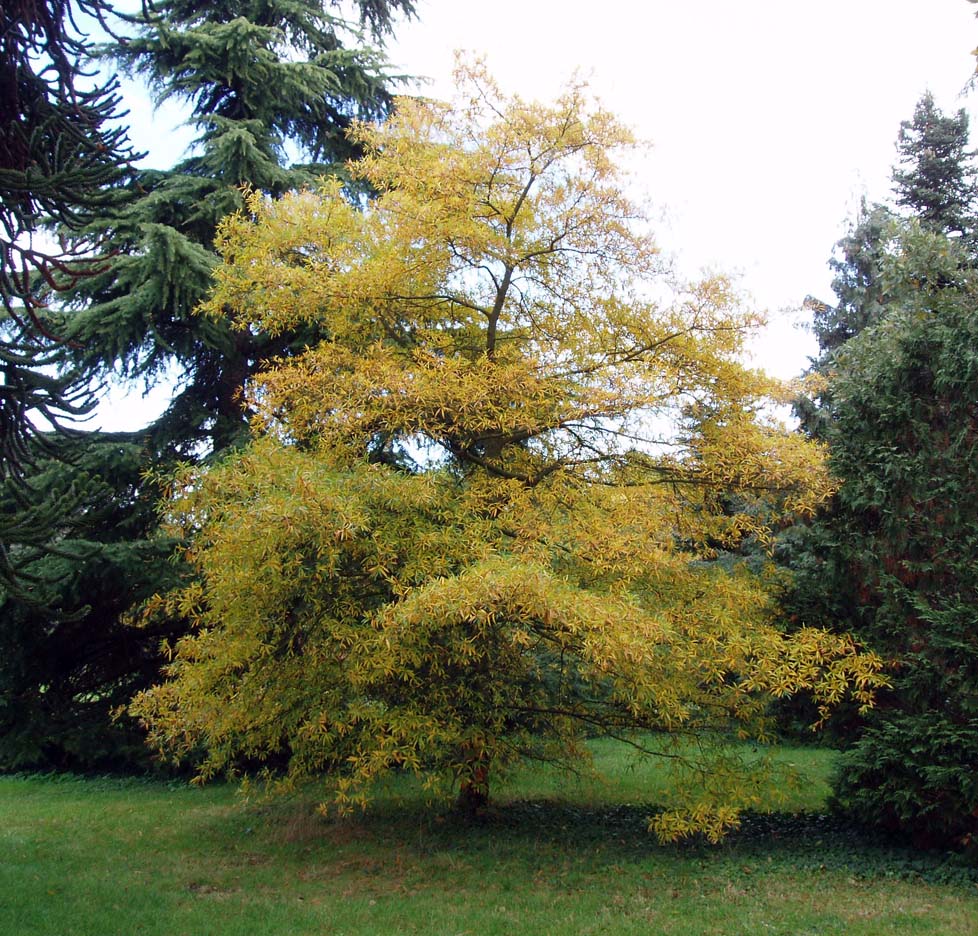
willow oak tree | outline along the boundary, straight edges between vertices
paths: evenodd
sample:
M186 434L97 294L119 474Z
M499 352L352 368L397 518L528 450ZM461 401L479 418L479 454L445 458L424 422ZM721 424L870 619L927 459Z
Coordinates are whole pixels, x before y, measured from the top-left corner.
M88 432L76 438L72 465L40 462L30 474L36 503L26 505L6 489L0 490L0 506L33 540L18 552L18 567L35 580L29 597L0 593L0 766L99 769L123 767L142 747L137 727L125 718L112 722L111 712L158 678L160 630L127 628L125 614L180 570L167 560L174 543L159 531L153 505L161 492L144 474L169 470L178 458L199 458L241 442L247 435L247 412L238 393L241 383L265 361L312 337L235 333L224 323L193 316L193 308L205 297L217 256L212 246L219 219L241 205L241 185L279 195L339 166L355 151L342 132L354 117L379 120L388 112L391 84L381 55L358 29L338 16L340 4L318 0L168 0L140 6L104 51L135 76L145 78L157 96L186 103L196 135L191 153L169 170L139 168L119 204L83 214L82 232L116 253L111 266L96 271L59 299L71 343L59 352L78 368L106 377L119 373L151 383L164 375L178 377L171 406L154 424L130 434ZM381 42L399 13L411 14L411 0L363 0L344 9L360 14L373 42ZM42 508L58 519L54 531L37 523ZM172 620L158 627L178 634L183 624ZM78 491L70 505L63 495Z
M337 180L275 202L257 194L221 230L222 264L206 314L230 317L238 330L277 332L311 322L329 338L262 374L246 391L258 415L252 446L209 471L190 470L173 480L172 523L193 542L188 556L201 574L197 584L158 600L156 611L192 615L197 629L173 647L166 682L138 696L130 709L146 722L152 743L174 758L203 748L201 779L266 763L283 771L285 783L325 775L340 809L364 801L372 781L397 768L457 784L464 807L476 810L488 797L490 778L524 756L580 766L585 733L633 738L636 730L697 739L720 729L764 737L767 700L806 687L827 707L849 693L868 705L878 665L846 639L807 629L787 638L774 625L763 582L745 571L727 574L700 560L757 526L752 514L718 510L720 492L777 500L782 511L810 511L830 490L817 447L766 422L760 412L774 385L736 361L745 334L758 320L740 309L730 284L721 277L668 291L657 251L626 196L612 155L632 138L606 111L589 107L584 89L573 86L550 107L505 98L478 65L464 68L457 104L402 99L384 126L356 125L351 138L366 151L349 169L380 194L363 212L349 205ZM732 761L699 759L686 748L674 749L674 763L702 773L706 787L653 820L659 835L672 839L698 830L718 838L756 791Z

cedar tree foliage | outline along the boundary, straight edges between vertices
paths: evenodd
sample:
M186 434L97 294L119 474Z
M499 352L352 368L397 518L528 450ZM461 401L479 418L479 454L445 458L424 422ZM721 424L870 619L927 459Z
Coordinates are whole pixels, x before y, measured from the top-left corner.
M237 444L247 434L247 412L237 391L269 358L286 353L294 336L233 332L224 323L192 314L207 293L217 257L212 246L220 220L241 207L243 186L278 196L337 170L355 152L344 133L353 119L380 120L389 112L391 80L381 53L365 44L368 39L329 10L338 4L314 0L167 0L147 6L132 22L134 35L104 50L127 73L146 81L158 101L177 100L190 108L189 124L197 132L188 156L169 169L140 171L135 196L124 211L93 226L121 255L106 275L85 280L73 297L72 333L84 365L149 381L177 374L179 389L166 412L151 429L155 444L187 457ZM355 5L378 36L389 30L396 12L412 13L411 0L367 0Z
M744 338L758 317L742 310L727 279L672 284L637 208L625 196L614 156L632 137L575 84L550 107L503 96L477 64L463 67L455 106L405 98L385 125L354 124L350 139L365 152L349 170L378 194L363 211L351 206L337 180L277 201L257 193L221 227L216 287L203 310L243 331L278 332L311 323L327 337L300 355L279 362L245 388L256 415L252 445L214 468L178 473L167 510L177 531L192 538L188 558L200 573L196 584L159 599L158 608L193 617L196 629L173 647L166 682L138 696L131 708L148 726L151 742L172 757L204 749L201 779L266 762L283 771L285 784L323 776L339 809L364 802L372 782L396 768L457 786L466 809L485 803L491 779L524 756L580 767L585 734L635 738L636 731L697 740L721 732L764 738L768 700L805 688L826 708L849 695L869 705L879 662L845 638L807 629L787 637L774 626L764 583L745 570L726 572L705 561L716 547L758 530L757 512L721 510L719 494L736 490L745 505L762 498L772 512L811 511L831 490L819 450L762 415L776 385L737 362ZM706 790L656 817L654 827L666 839L697 832L718 838L757 791L736 765L675 749L675 765L704 774Z

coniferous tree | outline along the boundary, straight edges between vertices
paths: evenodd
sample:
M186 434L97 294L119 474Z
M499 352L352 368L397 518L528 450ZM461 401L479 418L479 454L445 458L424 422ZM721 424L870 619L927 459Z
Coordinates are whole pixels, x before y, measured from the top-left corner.
M953 236L972 237L975 225L975 209L978 193L976 186L976 171L972 162L974 154L969 148L969 120L963 109L952 115L945 115L936 105L929 91L917 103L912 120L902 122L898 139L898 163L892 172L897 205L905 209L927 229Z
M888 658L893 684L877 712L864 724L851 720L838 728L849 746L836 787L839 805L856 817L907 831L923 843L964 843L977 834L978 789L973 768L978 754L978 620L975 615L974 541L978 535L972 451L977 427L973 416L976 276L974 230L975 188L965 115L944 117L927 94L901 129L894 180L898 212L881 207L865 213L846 242L834 284L839 302L815 320L822 353L817 365L828 379L817 405L806 416L806 429L827 441L840 489L834 503L809 526L797 528L782 543L782 554L795 572L795 582L784 603L787 615L853 632Z
M836 305L831 305L809 297L805 303L812 315L812 329L818 342L819 356L812 362L811 373L825 375L832 373L836 353L852 338L879 320L883 313L885 297L881 280L881 267L894 219L892 211L884 205L869 205L863 200L858 214L847 233L836 245L836 254L828 263L834 274L831 286L836 297ZM826 421L830 416L829 402L831 386L823 384L812 397L804 396L795 400L795 411L803 431L813 438L825 439Z
M974 311L978 290L978 274L959 243L913 224L884 269L893 296L885 319L850 342L841 353L829 438L832 464L841 481L836 513L826 521L826 559L853 583L858 635L889 660L892 686L843 760L836 791L840 804L857 817L907 831L923 844L966 844L978 836L978 650L978 571L974 559L978 538L978 473L973 453L978 430L974 401L978 395L978 333Z
M864 201L847 234L836 245L836 255L828 262L834 273L832 288L837 300L833 305L810 298L806 303L811 312L820 355L813 361L812 372L824 375L834 372L836 352L865 328L880 321L885 314L888 300L881 273L888 247L896 235L902 219L912 218L929 230L961 239L966 254L974 255L976 246L973 240L975 210L978 203L978 184L969 146L969 122L964 110L945 116L928 91L918 101L912 119L901 123L896 146L897 160L893 168L894 207ZM796 400L796 411L805 432L823 439L830 410L827 400L832 388L823 386L815 396Z
M122 207L92 220L85 233L110 245L117 255L111 266L78 283L69 298L67 324L75 367L150 381L177 374L178 390L164 416L141 432L90 435L79 441L75 467L45 460L35 471L34 484L56 502L63 491L77 489L82 479L101 478L101 485L66 509L56 538L25 554L21 564L37 579L32 601L0 593L0 765L114 766L141 756L131 724L111 722L111 712L158 672L160 640L180 632L179 619L139 630L126 625L126 612L180 573L168 560L173 543L158 533L154 508L160 490L146 473L161 472L176 459L191 460L225 450L243 437L248 420L238 392L251 373L309 337L237 332L193 312L207 291L216 258L211 248L219 220L240 205L244 186L275 196L337 171L352 152L343 132L353 118L380 118L390 106L390 83L381 54L366 47L364 37L315 1L215 0L207 4L178 0L148 6L133 19L135 34L105 50L134 74L143 76L160 99L176 98L188 103L198 134L189 156L170 170L140 170ZM396 13L412 14L411 0L364 0L358 6L366 27L377 41L391 29ZM26 523L30 519L8 498L12 513Z
M127 71L145 78L160 100L177 98L190 106L190 123L198 132L188 157L169 170L141 172L137 182L141 194L121 216L106 219L103 227L122 256L110 272L80 284L72 330L84 363L151 380L177 369L180 389L165 415L151 428L155 441L184 457L196 457L202 449L222 450L240 441L248 420L238 391L262 363L288 351L289 340L231 331L225 324L202 320L193 312L207 292L216 257L212 247L219 220L240 207L245 186L275 196L310 184L320 175L336 172L353 152L343 133L353 118L378 119L386 113L391 101L383 57L369 48L344 46L343 39L361 39L325 8L321 0L214 0L208 3L174 0L153 7L137 17L138 35L110 50ZM359 7L376 35L390 29L395 12L412 13L411 0L372 0Z
M833 272L832 288L837 300L835 307L823 307L813 314L813 328L823 360L865 328L879 320L884 309L884 296L880 279L880 271L884 249L894 217L889 208L878 204L870 206L863 200L856 219L848 232L837 244L837 255L830 260L829 265Z
M65 324L44 294L58 293L108 265L103 245L82 233L93 220L118 202L132 155L123 128L118 127L117 81L92 84L84 66L91 46L76 24L83 17L103 19L111 12L103 0L13 0L0 5L0 483L9 484L10 504L0 514L0 580L9 588L19 588L20 551L49 538L60 507L44 503L23 479L38 450L47 447L50 430L62 432L94 404L85 375L70 367L55 372L65 359ZM59 243L43 235L55 224L72 239Z
M32 575L19 593L0 595L0 766L7 768L33 767L113 769L147 762L141 735L129 721L114 721L111 714L159 671L158 642L179 630L179 623L164 620L138 630L126 624L126 612L158 590L179 581L180 566L170 561L172 541L156 534L158 487L140 476L148 461L146 449L128 433L91 435L81 447L76 440L59 441L48 455L37 458L29 480L38 502L58 506L56 541L22 546L21 565ZM0 506L11 506L10 484L0 491ZM67 458L58 450L70 446Z
M951 116L943 114L928 91L917 103L912 120L902 121L897 141L897 161L892 171L895 207L863 202L850 230L836 245L837 254L829 262L835 275L831 284L837 300L835 305L813 302L813 328L821 352L815 366L824 370L835 351L866 327L879 321L887 303L880 275L887 243L893 236L898 218L913 218L928 230L962 239L966 250L971 250L978 194L972 151L969 147L969 121L963 109Z

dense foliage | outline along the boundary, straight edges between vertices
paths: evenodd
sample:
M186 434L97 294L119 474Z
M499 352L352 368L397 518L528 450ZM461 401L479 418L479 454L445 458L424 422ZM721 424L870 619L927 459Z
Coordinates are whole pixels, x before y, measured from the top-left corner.
M863 212L836 262L838 306L823 308L815 321L822 354L817 366L827 379L817 400L803 409L807 431L829 442L832 468L841 485L830 510L782 540L782 554L796 575L784 604L788 614L855 634L887 658L893 685L866 724L852 717L835 727L849 746L837 787L838 803L854 816L906 831L924 842L963 844L976 835L978 736L976 676L978 621L975 614L974 541L976 535L974 449L975 184L965 115L944 116L926 95L901 129L895 183L898 207L911 218L881 206Z
M353 119L380 120L391 104L383 56L368 46L346 44L363 39L320 0L211 0L207 3L171 0L148 9L134 19L137 35L117 44L111 51L125 71L145 79L159 100L176 99L190 107L190 124L197 132L189 155L168 170L143 170L135 182L139 194L122 215L105 217L100 225L121 257L104 276L86 279L77 292L70 330L83 362L150 381L165 373L181 387L166 412L151 428L154 443L186 458L235 445L246 434L247 418L238 389L266 361L289 350L289 336L233 333L223 323L198 317L193 312L206 294L217 258L213 246L219 220L241 207L244 186L277 196L337 171L354 151L343 133ZM389 29L396 11L413 9L409 0L365 0L357 6L378 31Z
M178 583L180 567L170 559L174 544L166 537L154 535L159 487L146 483L139 473L148 467L147 453L126 434L99 434L65 461L56 449L38 461L31 475L32 490L41 505L58 505L51 520L58 532L57 543L46 542L20 556L21 566L31 571L27 600L18 594L0 594L4 652L0 654L0 734L3 767L9 768L117 769L149 766L141 734L130 720L114 720L113 713L128 702L134 692L151 682L159 671L158 642L180 632L180 621L159 622L153 627L134 628L126 621L126 612L161 588ZM4 506L15 500L16 489L10 484L2 492ZM25 512L20 515L28 525L35 514Z
M88 225L118 202L120 184L129 176L130 151L118 120L117 82L92 83L84 65L91 46L77 24L83 19L103 16L108 6L101 0L11 0L0 7L0 483L16 485L0 516L0 581L6 589L23 589L17 552L52 537L58 514L52 504L45 509L36 491L22 481L39 450L47 447L49 430L68 427L94 405L85 375L65 365L66 327L49 297L106 267L108 250L95 238L82 234ZM70 240L59 243L42 235L48 226L57 223Z
M891 242L903 220L913 218L926 228L957 238L967 251L974 253L974 221L978 204L978 189L969 142L968 118L963 110L948 116L939 109L930 93L925 93L917 103L912 120L902 121L897 141L897 162L893 169L895 205L867 204L865 199L845 236L837 243L835 253L828 263L833 272L834 305L809 298L807 304L812 314L812 329L820 349L811 371L825 377L837 369L836 353L864 329L880 321L892 300L882 279L882 268L891 249ZM816 380L814 395L796 400L796 410L806 433L821 439L831 415L831 384Z
M832 464L844 481L839 494L841 511L832 528L858 588L860 634L891 661L894 686L845 761L838 793L841 802L858 815L911 830L923 841L959 841L978 835L978 621L978 577L974 559L978 542L978 478L974 454L978 430L974 402L978 395L978 324L974 315L978 278L966 255L944 237L915 228L902 239L900 254L887 271L892 294L901 296L881 324L847 345L835 390Z
M180 619L135 629L127 624L128 612L156 588L168 586L180 565L169 560L173 541L160 533L152 506L160 491L145 473L169 471L178 458L198 459L234 445L245 437L248 413L239 392L243 382L269 359L312 337L234 333L226 324L194 315L218 260L212 246L219 220L242 204L241 186L278 195L336 169L354 151L342 132L354 117L374 119L385 115L390 99L383 59L355 29L318 0L215 0L205 3L176 0L141 7L128 21L127 36L114 37L104 52L136 76L143 76L158 96L188 103L197 133L191 154L169 170L140 169L120 192L121 200L66 217L53 213L62 233L75 234L114 254L111 266L97 267L57 298L68 343L57 352L72 367L107 377L120 373L151 383L164 375L179 387L164 417L139 432L87 433L73 439L70 464L59 467L45 458L29 472L30 498L8 487L0 504L18 541L16 564L20 579L30 584L16 594L0 593L0 766L100 767L143 760L132 723L111 723L110 712L157 677L160 638L180 633ZM396 13L411 14L411 0L365 0L354 7L376 39L390 31ZM29 386L42 389L56 379L32 367ZM65 153L69 136L58 134Z
M912 120L902 122L897 143L898 161L892 172L896 205L906 210L926 228L960 238L967 244L975 234L975 216L978 191L975 168L971 161L975 153L969 149L969 120L963 109L952 115L946 115L937 107L932 95L927 92L917 103Z
M350 206L338 181L275 202L258 193L221 230L222 265L206 310L247 334L311 325L328 338L263 373L246 388L258 435L247 450L208 470L187 469L172 482L173 529L189 537L198 583L163 598L155 610L192 616L196 629L173 647L167 682L139 696L133 706L162 752L177 757L204 749L201 778L266 766L292 783L324 775L340 808L363 801L372 782L398 768L456 785L469 810L486 801L491 777L522 757L541 757L580 768L588 732L630 737L638 730L704 740L719 732L764 737L769 700L807 687L826 709L847 695L868 704L879 663L845 638L809 629L787 637L775 627L763 579L742 568L729 573L706 561L718 548L765 529L750 505L762 501L770 512L811 511L830 491L817 447L763 417L775 384L737 363L743 340L756 321L722 277L691 284L667 284L655 246L623 192L612 155L631 138L608 113L590 108L582 88L572 87L551 107L503 97L479 67L466 69L456 106L404 99L383 127L356 124L351 139L366 151L349 171L379 194L363 211ZM735 762L687 747L674 751L675 764L701 776L684 808L658 816L655 829L668 839L699 831L718 838L757 791ZM731 511L728 492L745 506Z

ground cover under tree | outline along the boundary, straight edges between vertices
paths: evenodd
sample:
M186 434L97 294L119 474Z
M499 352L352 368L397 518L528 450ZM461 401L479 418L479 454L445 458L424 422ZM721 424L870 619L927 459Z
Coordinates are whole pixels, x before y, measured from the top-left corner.
M522 772L501 790L486 820L474 825L428 807L417 788L395 782L367 814L340 821L323 820L312 809L313 799L244 804L229 786L193 787L133 780L38 777L0 777L0 920L6 930L40 936L230 934L510 933L518 925L520 933L792 934L871 936L881 934L973 935L978 914L978 871L872 840L824 815L824 798L834 754L825 750L783 748L779 756L797 765L807 779L786 803L787 813L751 816L723 846L662 846L646 831L647 798L666 797L654 764L636 767L628 749L606 741L595 746L595 758L608 782L577 782L542 768Z

